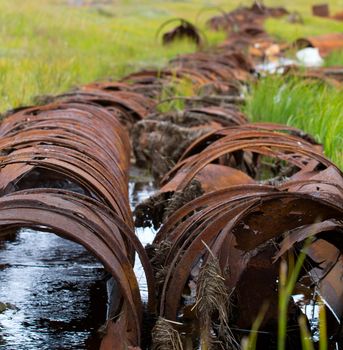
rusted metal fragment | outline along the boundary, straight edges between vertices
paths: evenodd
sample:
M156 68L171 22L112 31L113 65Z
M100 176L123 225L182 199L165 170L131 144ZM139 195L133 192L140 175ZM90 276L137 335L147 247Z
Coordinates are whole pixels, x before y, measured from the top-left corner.
M125 89L112 90L99 88L94 87L88 87L78 91L78 90L56 96L51 97L47 103L67 104L74 103L82 103L88 106L94 105L100 107L104 107L116 116L116 118L120 120L122 124L126 126L129 130L135 122L144 118L155 105L155 102L150 98L141 94Z
M249 329L259 313L261 305L267 299L270 304L260 330L273 336L260 338L258 348L264 348L275 341L278 319L278 279L280 258L275 260L275 256L288 260L288 249L299 255L303 242L310 236L321 238L340 249L338 235L341 231L343 212L342 172L322 155L322 147L309 136L297 129L274 124L246 125L215 130L201 137L190 145L174 168L165 177L164 186L151 207L151 216L163 221L163 213L168 213L163 224L148 252L153 266L159 294L160 316L165 318L195 325L201 324L197 314L189 311L202 301L197 300L195 289L199 272L206 264L210 256L214 256L218 261L228 294L232 293L236 306L228 318L238 344L242 335L241 329ZM208 167L219 169L208 176L217 184L223 173L223 179L230 180L224 169L234 166L236 170L257 177L259 166L264 162L263 158L276 159L269 164L277 165L279 159L291 165L281 177L267 181L268 186L254 184L252 180L243 187L244 177L231 183L223 181L223 188L208 187L209 192L195 199L188 198L183 207L173 207L169 214L164 206L170 192L181 194L189 188ZM330 279L323 278L322 286L313 277L311 270L320 268L321 260L308 252L304 267L298 279L309 278L313 281L307 288L313 294L317 285L325 301L330 299L331 309L340 318L341 310L338 305L342 289ZM297 320L302 311L298 304L291 301L289 311L289 326L297 330L287 336L292 344L300 344L300 333ZM326 259L331 262L336 280L340 270L339 261L328 250ZM336 339L338 326L331 311L327 310L330 320L329 335ZM215 335L218 319L213 315L211 328ZM141 222L147 219L145 208L142 208ZM252 300L250 291L251 287L256 291ZM276 174L280 174L282 167L277 167ZM186 325L180 332L188 332ZM290 242L285 250L287 236ZM203 332L198 328L198 336ZM296 285L300 291L300 282Z
M171 60L167 68L156 71L144 71L137 73L131 74L121 80L121 84L130 84L135 91L142 91L146 95L154 95L157 90L162 91L162 86L168 86L168 84L176 84L185 80L192 82L193 88L198 94L206 96L213 94L239 96L241 83L252 77L253 64L249 57L243 54L238 50L231 47L216 50L212 52L200 52L182 55L175 59ZM150 88L153 93L148 93Z
M341 11L336 13L331 17L331 18L335 20L342 21L343 21L343 11Z
M141 90L145 94L149 94L149 88L154 92L162 90L162 86L168 86L168 84L176 84L185 80L192 82L193 88L198 94L206 96L213 94L239 95L240 89L240 84L250 78L253 65L251 61L248 57L237 50L232 48L228 49L219 49L212 52L200 52L182 55L175 59L171 60L167 68L159 71L144 71L137 73L131 74L124 78L120 83L130 84L135 91Z
M133 270L131 248L136 247L140 252L143 264L149 270L150 266L140 243L132 230L117 216L107 208L96 201L92 201L87 197L66 191L42 189L18 192L1 197L0 226L2 230L8 227L35 227L54 232L68 239L75 241L84 246L102 262L104 266L115 278L130 310L130 316L128 320L128 329L132 329L137 345L141 334L139 333L141 308L140 296L137 282ZM18 210L20 210L20 217L18 217Z
M111 320L107 321L105 332L103 339L101 343L100 350L141 350L141 348L134 346L130 346L130 344L134 344L136 342L131 337L135 335L131 333L133 332L127 333L127 324L128 322L127 317L127 313L124 308L122 313L119 315L115 321Z
M107 82L97 82L85 85L80 87L81 90L89 91L96 90L101 90L109 92L116 91L126 91L140 94L153 99L157 99L161 91L162 87L162 79L155 81L155 84L145 84L143 83L131 84L124 82L117 82L115 81L111 82L105 81Z
M276 259L280 258L281 256L285 254L287 250L291 249L297 242L301 242L312 236L317 235L320 233L335 231L343 233L343 223L333 219L322 221L311 225L301 226L288 232L286 237L280 244L280 249L275 258Z
M153 225L156 229L174 212L186 203L203 194L222 189L235 185L250 184L255 184L254 180L244 173L238 170L225 166L214 164L210 164L200 171L188 187L181 192L176 191L178 186L186 174L181 171L169 182L163 186L158 192L137 206L134 213L135 217L135 223L136 227L144 227Z
M342 280L343 266L342 248L338 250L336 244L329 244L326 237L325 240L321 239L316 242L311 248L309 254L314 261L318 262L319 266L317 269L312 269L309 273L314 281L318 284L320 294L327 303L337 319L341 321L343 316L343 308L342 304L343 294ZM342 228L340 232L334 231L342 235ZM332 236L335 232L330 232Z
M323 67L312 69L308 71L308 74L312 74L321 76L323 75L328 78L331 79L332 79L341 83L343 83L343 68L338 66L334 67Z
M182 207L173 213L160 229L157 234L154 241L159 244L164 240L167 240L168 235L174 235L173 227L181 222L183 218L187 216L193 212L198 208L205 206L214 206L215 204L219 204L224 201L229 197L234 197L240 195L245 195L249 194L253 192L257 194L268 192L279 192L275 187L271 186L256 184L250 185L246 184L244 185L240 185L227 187L221 190L216 191L216 195L213 195L211 192L195 199Z
M286 68L283 74L287 76L293 76L302 78L305 81L318 81L323 82L335 88L341 89L343 80L343 68L338 66L336 67L328 67L308 68L304 70L303 67L291 66Z
M330 13L329 12L329 5L327 4L317 4L312 6L312 13L314 16L325 17L329 17Z
M186 20L182 18L178 18L169 20L163 24L159 29L157 35L158 37L159 32L168 24L172 22L178 21L181 23L173 29L163 34L162 39L163 45L167 45L177 40L183 39L187 39L193 42L198 46L200 46L203 44L203 40L199 30L195 25Z
M297 47L301 48L310 47L314 47L319 49L320 54L324 57L336 50L341 50L343 47L343 33L334 33L332 34L325 34L323 35L304 38L297 39L294 44Z
M131 74L123 79L123 82L128 82L137 86L145 86L144 90L146 94L149 94L149 90L162 92L162 86L168 86L168 84L176 84L185 80L192 82L194 90L200 92L211 87L211 92L222 93L234 92L237 93L237 81L235 80L224 81L218 73L215 62L208 61L207 65L202 67L198 66L197 62L194 60L193 64L176 64L172 61L168 69L157 71L144 71L140 73ZM231 77L235 75L231 66L227 64L224 68L227 75L231 73ZM240 72L240 77L245 73ZM181 57L186 57L189 55L185 55ZM221 57L218 54L217 57Z
M125 113L144 111L143 96L127 95L120 95L113 98L100 93L79 93L67 95L71 102L66 102L63 97L48 105L21 109L6 118L0 126L0 154L2 166L0 177L1 204L0 215L0 231L13 230L20 227L30 227L55 233L82 245L96 257L116 281L109 297L111 306L106 325L107 332L103 342L102 348L116 349L139 345L141 335L142 303L138 285L133 269L135 251L139 254L148 281L149 297L148 306L151 313L155 313L154 286L153 272L144 249L133 231L133 223L128 198L128 172L130 161L130 145L128 133L120 121L120 116L126 107ZM131 103L125 100L132 97Z
M218 30L235 31L239 30L241 25L247 23L261 24L263 20L269 17L280 17L289 14L287 10L281 7L268 7L261 3L256 1L252 5L251 7L244 7L242 6L232 11L221 16L217 16L210 19L207 24L211 29Z
M283 133L298 137L312 144L315 149L320 152L322 151L322 146L317 143L312 136L305 133L301 130L294 127L279 124L271 123L259 123L247 124L246 119L240 120L235 123L238 125L244 124L242 128L236 129L232 129L231 127L219 130L215 130L194 141L183 154L180 160L184 160L186 158L198 153L203 150L209 145L218 140L226 136L235 134L241 130L246 129L259 129L263 130L276 131L283 132Z
M225 51L236 51L244 53L249 52L250 61L260 62L271 57L275 57L281 54L287 47L287 45L277 44L274 39L270 37L263 27L264 20L269 17L280 17L289 13L283 8L269 8L260 3L256 2L250 8L246 7L241 7L229 13L209 19L208 23L213 29L217 30L220 28L226 30L228 33L228 38L219 46Z
M285 189L289 191L301 193L308 193L315 196L320 197L327 200L327 201L338 202L343 198L343 178L341 172L336 168L331 166L326 169L321 171L301 171L297 174L293 176L290 180L280 185L279 188Z
M181 67L184 69L192 69L196 68L200 73L206 74L207 78L210 79L216 74L216 81L222 81L228 83L230 79L236 79L244 81L250 76L246 73L253 70L253 63L249 57L238 50L232 49L223 50L217 49L212 52L200 52L184 55L172 60L171 61L171 67Z
M268 164L261 161L261 156L281 160L286 162L291 166L285 168L284 174L275 179L269 179L274 182L282 180L282 177L291 175L295 172L307 166L313 159L317 163L311 163L314 168L320 164L326 167L333 165L318 151L318 147L299 137L261 127L261 128L248 127L244 126L228 128L218 132L220 138L207 146L198 154L193 154L193 150L199 151L199 143L191 145L191 149L186 150L187 158L182 159L165 177L164 181L171 179L181 168L188 173L177 190L182 190L201 169L208 164L215 162L224 165L234 167L245 172L250 176L262 180L267 179L280 173L281 168L275 163L271 168L264 166ZM205 137L201 140L202 144L206 139ZM212 137L216 133L213 133L208 136Z
M163 265L167 270L163 286L161 297L160 311L163 316L175 319L178 309L180 313L184 307L180 296L185 293L184 289L192 280L196 283L193 267L199 264L202 259L206 259L208 254L203 242L209 246L213 254L218 257L223 275L229 292L234 288L235 292L235 297L238 302L231 326L235 328L249 328L260 311L260 307L267 297L270 301L270 307L261 330L275 332L277 325L277 281L279 268L273 257L278 251L278 244L282 236L287 237L288 233L300 226L305 230L305 225L309 225L308 230L320 220L324 222L320 227L325 227L325 221L332 217L342 221L343 213L343 208L315 197L304 194L291 193L265 192L267 188L260 190L251 188L251 192L240 195L233 192L227 192L226 201L220 191L215 201L216 191L207 195L207 204L211 195L213 203L207 207L201 197L195 200L198 204L193 206L189 203L186 210L182 208L178 211L181 215L177 221L173 214L165 225L170 228L169 235L162 226L164 240L169 241L171 245ZM290 310L291 323L297 324L297 317L302 311L294 304ZM337 226L330 226L335 232L332 237L338 234ZM253 288L255 292L253 301L249 289ZM160 232L157 237L156 244L161 244ZM316 267L320 262L309 255L312 261L318 261ZM324 231L318 229L313 235ZM203 209L199 211L194 210L199 206ZM268 277L268 283L261 283ZM178 220L186 216L185 220ZM297 246L292 244L292 248ZM239 337L239 332L235 335Z
M318 237L308 248L307 254L313 263L309 267L307 272L312 282L308 287L309 288L316 286L320 295L326 303L328 308L328 331L333 343L339 340L339 336L340 329L339 322L341 322L343 315L342 299L343 297L343 287L342 283L343 263L342 253L343 249L341 238L343 231L342 221L330 220L322 221L290 232L290 237L287 236L281 244L281 251L284 253L295 248L290 243L296 244L312 236ZM277 257L282 256L281 252L279 252Z

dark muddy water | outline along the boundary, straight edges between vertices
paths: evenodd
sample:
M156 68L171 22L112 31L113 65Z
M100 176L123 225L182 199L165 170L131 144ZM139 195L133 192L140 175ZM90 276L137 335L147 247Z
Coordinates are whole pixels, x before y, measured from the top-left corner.
M5 303L11 303L10 308L0 314L0 324L1 330L0 348L9 350L34 349L95 349L99 342L97 330L101 325L105 318L107 297L105 291L104 272L101 264L95 259L81 246L50 233L39 232L28 229L21 229L13 239L0 242L0 302Z
M100 339L97 330L105 321L107 297L106 288L106 282L107 276L101 264L81 246L50 233L36 231L24 228L9 237L0 239L0 349L8 350L65 349L85 349L89 350L98 349ZM130 196L132 206L150 195L154 189L152 183L147 179L141 182L134 181L130 183ZM139 260L137 258L135 269L141 288L142 299L147 300L147 292L145 276ZM153 239L154 233L145 229L136 231L144 245ZM4 312L4 304L8 304Z

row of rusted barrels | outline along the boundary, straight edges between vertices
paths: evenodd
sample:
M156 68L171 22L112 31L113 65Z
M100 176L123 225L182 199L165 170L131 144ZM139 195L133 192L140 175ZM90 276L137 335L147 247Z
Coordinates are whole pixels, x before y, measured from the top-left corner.
M245 31L240 34L245 40L228 42L218 49L180 56L162 70L144 71L129 75L118 82L93 83L62 95L46 98L42 105L9 112L1 125L0 226L2 231L31 227L53 232L83 245L100 260L113 279L106 329L101 345L102 349L124 349L137 347L143 344L156 349L186 349L200 346L204 347L238 348L260 311L260 307L267 299L268 307L262 326L259 348L271 348L275 341L277 324L278 276L281 262L304 252L306 260L296 282L297 291L312 300L319 294L327 305L328 331L331 347L339 341L342 312L342 283L338 283L343 269L341 238L343 213L343 173L323 155L322 148L309 136L294 128L269 124L250 124L239 108L242 86L254 77L254 60L241 49L262 42L274 43L265 33ZM161 187L160 191L135 209L136 226L153 225L159 229L153 244L144 249L134 233L134 224L128 197L129 166L133 154L139 166L151 169ZM166 88L172 88L186 80L191 83L199 97L185 99L184 110L159 113L159 97ZM136 251L141 261L147 278L149 294L146 316L133 266ZM296 349L300 338L297 317L302 311L301 306L291 301L290 314L289 348ZM148 319L152 319L151 334L148 327L141 327ZM312 237L304 251L302 243Z
M108 335L104 337L103 344L115 343L113 327L121 328L119 334L125 334L126 329L130 329L128 336L130 343L140 344L140 325L142 314L142 305L139 288L133 269L135 251L139 254L149 280L149 286L153 287L151 268L144 250L134 232L133 222L128 199L128 173L130 161L130 142L128 134L121 124L115 113L103 107L90 103L57 100L53 103L36 107L25 108L12 114L5 119L0 126L1 142L1 168L0 227L1 231L15 230L20 227L29 227L51 232L81 244L99 260L115 281L111 297L108 318L113 320L124 310L125 317L107 323Z
M156 315L156 292L152 266L144 249L135 234L133 219L129 204L128 191L129 169L131 157L131 147L130 136L133 126L155 110L157 99L165 85L186 77L199 85L211 84L224 91L230 88L231 82L228 78L234 70L234 65L229 59L228 64L213 63L212 73L205 68L190 69L190 62L179 63L172 62L166 70L142 72L128 76L120 82L94 83L58 96L41 97L39 106L24 107L8 112L0 127L1 142L0 205L0 231L6 232L25 227L37 228L41 231L53 232L82 245L102 263L113 279L104 337L101 343L101 349L123 349L141 344L143 307L137 280L133 270L135 256L137 252L145 270L149 290L148 311L150 315Z
M158 231L152 244L146 247L155 276L158 319L152 331L153 349L241 349L256 320L263 314L258 331L256 349L275 349L278 341L279 307L279 296L285 288L285 280L293 278L292 297L288 295L286 349L302 349L302 332L299 325L299 317L306 315L307 327L318 333L318 308L325 310L328 348L342 347L343 285L342 281L343 263L342 254L343 172L324 155L322 147L313 137L293 127L267 123L250 124L237 105L242 87L253 78L254 65L261 56L251 56L247 52L255 53L257 48L264 50L275 43L261 28L262 20L269 14L280 16L281 9L253 8L236 9L222 20L231 31L238 25L243 29L233 33L218 51L188 55L175 61L179 63L190 62L193 70L199 68L213 72L210 67L219 68L226 59L236 63L232 73L224 78L225 89L213 85L199 90L200 99L186 101L185 109L152 114L136 124L133 130L133 146L138 164L151 168L160 188L155 194L137 206L134 213L136 226L153 226ZM301 75L306 79L319 79L335 86L341 86L340 77L333 82L325 70L311 71ZM303 262L297 273L293 267ZM244 59L234 60L243 53ZM224 59L221 50L227 50ZM300 75L295 71L287 73Z

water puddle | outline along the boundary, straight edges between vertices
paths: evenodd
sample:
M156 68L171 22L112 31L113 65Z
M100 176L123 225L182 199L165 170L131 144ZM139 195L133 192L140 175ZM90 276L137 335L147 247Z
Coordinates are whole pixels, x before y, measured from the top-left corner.
M141 179L131 178L131 182L129 184L129 193L131 209L133 210L138 203L140 203L149 197L155 192L156 188L151 178L146 178L142 177ZM147 284L143 268L137 254L136 253L135 265L134 270L140 287L140 291L142 300L146 302L148 298ZM136 234L139 238L144 247L145 246L153 241L156 233L153 228L136 228Z
M102 265L81 246L50 233L36 231L29 229L21 229L12 239L0 241L0 302L10 306L0 314L0 348L9 350L32 349L94 349L99 343L97 328L103 323L106 309L106 295L103 291L103 281L104 273Z
M105 321L107 302L106 281L108 277L100 263L80 245L53 234L30 229L22 228L17 232L0 240L0 349L8 350L65 349L91 350L99 348L100 340L98 329ZM129 185L130 200L132 208L139 202L150 196L155 189L151 178L142 176L137 170L133 170L133 176ZM143 269L137 257L135 266L135 270L140 286L143 301L147 301L147 285ZM137 234L144 245L151 242L156 232L147 229L137 229Z

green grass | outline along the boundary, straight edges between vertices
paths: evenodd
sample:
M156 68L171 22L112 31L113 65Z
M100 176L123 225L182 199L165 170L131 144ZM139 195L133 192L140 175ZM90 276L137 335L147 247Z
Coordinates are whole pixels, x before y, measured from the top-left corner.
M336 50L338 51L334 51L326 57L324 62L324 66L328 67L337 66L343 66L343 50Z
M287 263L286 260L282 260L280 265L279 284L279 296L278 311L279 309L278 327L277 350L285 350L286 348L287 327L288 317L288 310L289 302L292 296L295 285L299 276L300 271L304 263L306 256L305 252L301 252L296 261L294 265L294 258L290 258L291 263ZM303 249L307 247L309 243L307 245L305 242Z
M343 170L343 89L339 90L318 81L306 81L299 78L293 78L285 80L285 77L271 76L262 79L256 84L252 86L252 90L247 97L247 103L243 110L251 117L252 121L257 121L281 123L297 127L311 134L320 142L324 145L325 154Z
M220 12L213 7L218 6L228 11L240 4L251 4L251 0L225 2L221 0L211 0L165 1L147 0L137 1L121 0L113 1L111 5L83 6L70 6L71 0L19 0L13 1L5 0L0 2L0 19L1 23L0 34L1 43L0 54L0 111L31 103L34 96L41 94L52 94L64 91L76 85L110 77L116 79L130 72L147 67L160 67L165 65L169 59L179 54L194 51L195 47L192 43L183 42L167 47L162 47L155 39L155 33L163 22L174 17L183 17L194 22L201 9L208 8L199 18L198 23L203 30L206 19ZM284 5L293 10L303 11L309 15L311 0L300 0L291 4L285 1L267 0L266 5ZM277 20L266 25L272 33L288 36L287 32L295 30L291 25L285 27L284 34L281 23ZM225 34L206 31L210 44L214 45L224 39ZM333 0L331 5L334 11L339 9L339 0ZM315 22L308 32L323 30ZM332 21L322 20L321 24L326 28Z
M189 98L193 97L197 94L195 86L191 80L186 78L175 78L170 81L170 83L163 87L160 96L160 104L158 105L158 109L161 113L172 111L179 111L184 109L187 101L183 98Z
M309 237L305 242L299 255L295 257L294 253L290 251L288 253L288 259L280 261L279 283L278 287L279 291L278 304L278 313L279 311L278 324L277 350L285 350L287 346L287 333L288 313L289 309L288 306L293 294L302 267L303 267L306 257L306 251L313 240ZM264 318L268 304L264 304L254 322L249 336L242 339L242 350L255 350L257 345L258 330ZM319 350L327 350L328 346L327 327L325 304L319 295L315 295L319 306ZM314 345L312 336L307 327L308 327L305 314L301 314L298 319L301 335L302 350L314 350Z
M275 37L283 41L292 42L299 38L303 38L305 37L325 34L343 32L343 22L317 17L312 16L308 14L306 14L302 16L305 23L301 24L296 24L288 22L287 17L280 19L268 19L265 23L265 27L268 32Z
M117 78L133 71L147 67L163 67L169 59L181 53L192 52L196 49L193 44L185 41L164 48L154 37L159 26L168 19L182 14L173 10L172 5L170 10L141 4L105 8L89 7L73 7L61 2L24 0L26 1L0 2L0 20L2 24L0 31L1 44L0 57L0 111L31 102L32 97L39 94L63 92L72 86L100 79ZM225 36L221 33L211 33L208 40L212 43L222 41ZM194 11L188 14L193 15Z

